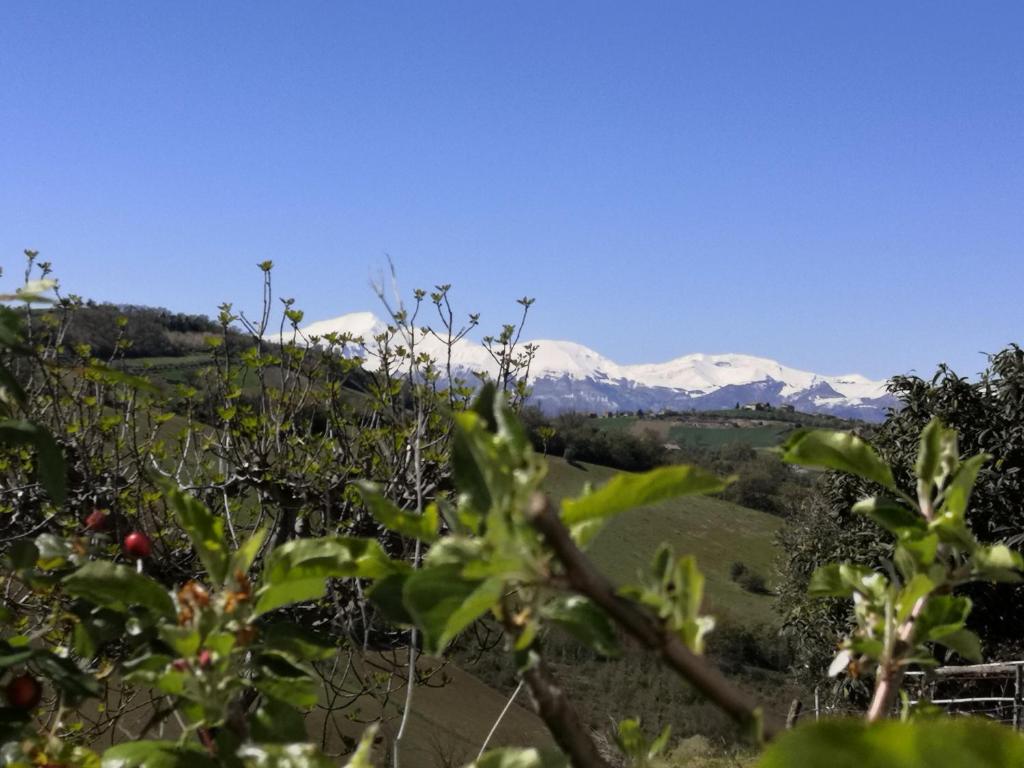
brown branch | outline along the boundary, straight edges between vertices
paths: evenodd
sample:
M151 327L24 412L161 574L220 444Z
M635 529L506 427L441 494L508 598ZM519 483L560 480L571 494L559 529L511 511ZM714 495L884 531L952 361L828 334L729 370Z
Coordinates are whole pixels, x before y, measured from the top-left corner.
M759 717L763 717L763 737L768 741L782 729L774 717L763 712L752 699L732 685L716 667L690 650L675 633L666 628L650 611L620 595L613 584L599 572L576 545L547 498L538 493L534 498L529 511L530 520L557 557L573 590L588 598L605 611L624 630L648 649L661 655L667 665L742 726L755 728Z
M541 660L524 672L523 676L530 691L540 716L545 722L559 747L569 755L574 768L610 768L609 764L602 758L596 746L565 693L558 685L546 663Z
M521 673L528 688L539 715L563 752L569 756L573 768L611 768L600 754L594 742L553 673L542 658L537 658L532 665ZM501 619L506 631L511 638L518 638L523 629L514 620L514 612L507 596L502 601Z

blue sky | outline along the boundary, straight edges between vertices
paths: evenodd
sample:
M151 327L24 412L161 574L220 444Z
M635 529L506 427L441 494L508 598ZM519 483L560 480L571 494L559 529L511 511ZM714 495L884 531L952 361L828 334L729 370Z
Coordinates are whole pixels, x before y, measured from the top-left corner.
M275 260L278 295L293 296L310 320L376 307L368 282L391 255L405 289L451 281L457 306L494 328L516 315L518 296L537 298L527 336L575 339L623 363L664 360L693 351L757 353L824 373L930 373L941 360L970 375L983 367L980 354L1021 339L1024 248L1024 6L1019 3L507 2L373 2L11 2L0 5L0 260L9 273L27 246L54 262L65 288L91 297L212 313L222 300L252 309L260 294L256 261Z

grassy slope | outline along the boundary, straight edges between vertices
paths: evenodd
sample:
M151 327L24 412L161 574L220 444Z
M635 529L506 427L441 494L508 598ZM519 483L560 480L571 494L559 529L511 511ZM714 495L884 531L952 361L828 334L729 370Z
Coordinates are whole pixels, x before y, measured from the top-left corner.
M668 433L668 440L682 446L699 446L716 447L731 443L745 443L755 448L772 447L781 444L785 436L791 429L791 425L783 424L773 424L771 425L735 428L699 427L680 425L671 427Z
M773 535L781 523L777 518L716 499L691 497L628 513L612 520L590 547L590 552L602 569L618 582L632 581L663 539L672 542L678 553L693 552L707 578L707 609L716 615L740 623L772 622L774 598L747 593L729 579L729 566L735 559L768 576L776 553ZM407 749L410 765L444 766L444 757L467 760L474 745L478 745L504 703L504 696L466 672L449 666L452 679L447 687L417 690ZM587 481L599 486L616 472L596 465L571 466L559 458L552 458L545 488L556 498L577 494ZM498 733L497 744L547 745L551 741L541 722L530 712L516 705ZM690 755L668 764L702 766L737 765L734 761ZM625 680L600 679L600 685L626 685ZM567 680L578 696L588 694L572 681ZM638 695L655 695L655 691L644 689ZM395 725L392 721L385 730L389 734ZM527 705L526 695L519 704ZM592 724L604 728L605 722ZM627 673L635 678L636 670Z
M747 414L729 420L718 418L696 419L639 418L635 416L618 416L596 419L591 422L601 430L612 433L628 432L640 437L646 432L653 432L662 440L684 446L697 446L716 447L731 443L744 443L756 448L778 446L790 430L794 428L794 424L781 421L774 421L764 416L752 417Z
M647 567L655 550L663 540L671 543L678 554L693 553L706 577L706 602L708 611L739 623L774 622L774 597L747 593L729 578L729 567L735 561L740 561L772 581L774 560L778 552L773 537L783 521L773 516L712 498L685 497L625 514L611 521L590 546L590 554L606 573L617 582L635 581L637 572ZM556 498L578 494L587 481L597 486L609 479L616 471L604 467L582 464L574 468L559 458L551 458L546 488Z

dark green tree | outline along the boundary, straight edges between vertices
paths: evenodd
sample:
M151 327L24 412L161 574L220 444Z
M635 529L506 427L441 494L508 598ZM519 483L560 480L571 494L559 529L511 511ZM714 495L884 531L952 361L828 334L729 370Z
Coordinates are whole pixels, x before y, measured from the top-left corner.
M989 357L987 368L975 382L959 376L943 364L929 381L915 376L895 377L888 388L903 404L870 437L903 485L912 479L919 433L935 415L959 432L961 456L988 453L992 458L982 467L971 501L970 526L983 543L1004 542L1017 548L1024 539L1024 351L1015 344ZM826 562L849 561L882 568L891 567L892 543L873 522L849 510L860 496L878 491L865 481L835 472L822 476L814 496L795 513L781 534L786 555L780 592L789 632L795 643L801 666L813 676L821 675L833 656L837 638L844 633L850 621L849 605L840 602L809 599L805 594L812 571ZM972 585L963 590L974 602L970 625L983 639L986 658L1019 658L1024 649L1019 623L1024 607L1024 588L1015 583Z

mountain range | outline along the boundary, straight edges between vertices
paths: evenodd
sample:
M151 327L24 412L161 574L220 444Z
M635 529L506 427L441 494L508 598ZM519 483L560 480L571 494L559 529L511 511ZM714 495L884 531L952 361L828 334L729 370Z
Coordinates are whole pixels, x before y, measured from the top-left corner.
M871 380L859 374L828 376L792 368L770 359L742 354L690 354L661 363L621 365L585 346L569 341L540 339L519 343L536 345L537 351L530 368L531 402L547 413L572 411L604 413L643 410L716 410L757 403L775 406L789 405L799 411L874 421L884 420L888 409L896 406L896 401L886 390L886 381ZM346 353L366 357L368 367L373 367L372 338L386 330L386 324L372 312L359 312L308 324L301 331L308 338L321 338L329 333L346 334L362 339L364 344L349 344ZM452 348L453 371L470 380L474 371L494 373L495 363L483 345L465 337ZM439 358L444 352L444 345L430 334L417 338L418 349Z

